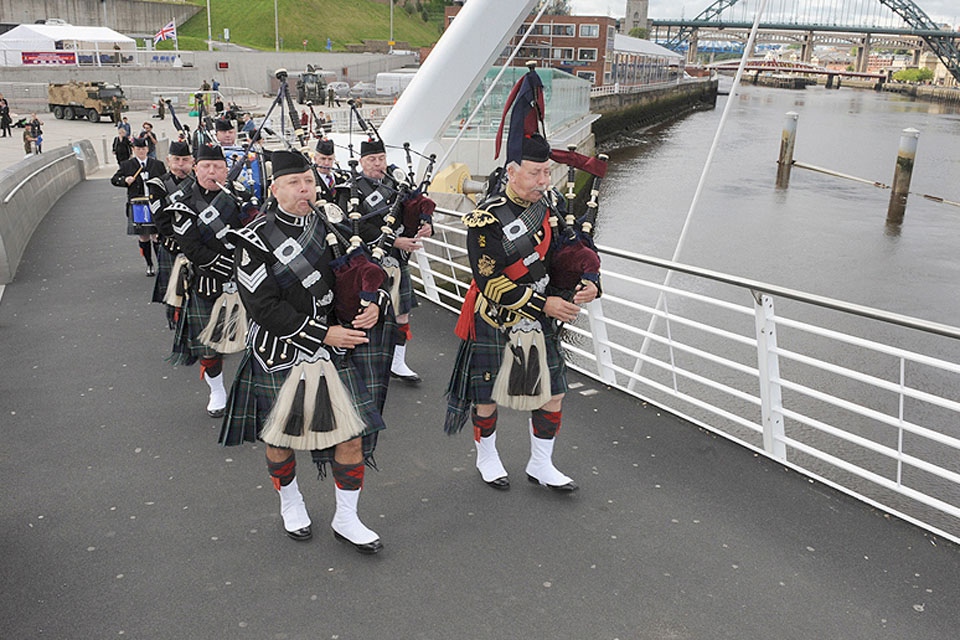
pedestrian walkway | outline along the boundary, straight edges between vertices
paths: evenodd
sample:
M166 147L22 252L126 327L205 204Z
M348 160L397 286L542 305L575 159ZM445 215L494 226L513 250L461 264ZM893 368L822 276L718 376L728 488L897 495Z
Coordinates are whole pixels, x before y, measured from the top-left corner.
M376 454L380 473L368 473L361 513L386 544L379 556L362 556L333 538L327 526L333 513L332 480L321 481L302 455L299 480L314 523L314 539L302 544L285 537L260 447L222 448L216 442L219 424L205 415L206 387L198 383L199 368L174 368L164 362L172 339L159 305L148 303L151 287L133 241L124 235L123 192L101 179L81 183L55 206L36 232L16 276L0 301L0 427L4 436L0 501L0 616L8 638L110 638L565 639L691 638L706 639L947 639L957 635L960 549L619 392L574 374L554 460L582 489L566 496L526 483L523 472L528 449L525 415L503 410L498 444L514 485L505 493L484 486L473 465L472 434L443 435L443 392L456 349L453 314L426 303L415 312L407 362L425 378L423 386L392 386L385 413L388 425ZM239 359L233 355L224 366L229 379Z

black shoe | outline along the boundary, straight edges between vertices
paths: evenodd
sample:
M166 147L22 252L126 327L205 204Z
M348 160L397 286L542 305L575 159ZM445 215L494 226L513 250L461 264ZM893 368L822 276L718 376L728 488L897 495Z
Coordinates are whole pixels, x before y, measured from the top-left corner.
M212 410L207 410L208 415L212 418L222 418L225 413L225 407L220 409Z
M543 483L531 475L527 474L528 481L535 484L539 484L547 487L555 491L567 493L577 491L579 488L575 482L571 481L563 485L551 485Z
M484 481L487 485L495 489L503 491L509 490L510 486L509 478L506 476L504 476L490 481Z
M307 525L306 527L301 528L294 531L285 531L288 536L294 540L299 541L306 541L312 539L312 533L311 526Z
M382 550L383 546L379 538L371 543L360 544L352 542L344 536L335 531L333 531L335 538L340 541L345 542L351 545L360 553L370 555L375 554Z
M148 277L152 277L156 275L155 273L154 266L152 265L147 265L146 272L146 276Z
M391 377L396 378L408 383L413 384L419 384L422 380L418 374L414 373L411 375L402 375L395 373L391 371Z

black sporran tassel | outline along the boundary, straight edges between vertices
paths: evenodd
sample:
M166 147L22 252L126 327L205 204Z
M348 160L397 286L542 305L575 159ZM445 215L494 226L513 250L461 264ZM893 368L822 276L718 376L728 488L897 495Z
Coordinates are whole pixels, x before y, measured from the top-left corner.
M536 344L532 344L529 350L525 374L524 385L525 395L530 396L536 396L540 394L540 361L538 348Z
M513 355L513 362L510 371L508 386L508 393L512 396L520 396L527 395L525 392L525 380L526 368L523 347L519 344L515 345L511 344L511 348Z
M226 339L230 341L236 340L238 333L241 330L240 323L232 320L240 315L240 303L236 302L232 307L227 317L229 319L226 325L230 327L230 332Z
M221 341L223 337L223 333L226 321L227 312L226 308L218 305L216 320L210 339L210 343L217 343Z
M284 434L291 436L301 436L303 432L305 392L305 380L301 379L298 383L290 413L283 430Z
M322 377L317 390L316 399L316 405L314 411L313 418L310 430L316 432L329 432L335 429L333 410L329 391L327 385L326 377Z

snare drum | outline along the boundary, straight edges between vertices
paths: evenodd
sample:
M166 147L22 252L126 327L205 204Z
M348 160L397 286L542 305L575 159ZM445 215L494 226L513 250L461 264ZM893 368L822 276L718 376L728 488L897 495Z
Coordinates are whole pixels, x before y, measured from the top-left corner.
M152 213L150 206L150 199L147 197L135 197L130 200L132 220L134 224L140 225L153 224Z

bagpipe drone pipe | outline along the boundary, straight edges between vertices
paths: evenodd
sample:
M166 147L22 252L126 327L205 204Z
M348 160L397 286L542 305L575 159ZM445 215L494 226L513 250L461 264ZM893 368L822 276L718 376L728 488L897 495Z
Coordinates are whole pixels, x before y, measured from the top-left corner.
M553 160L568 165L567 191L562 216L551 213L550 224L552 228L554 249L549 270L551 285L562 291L565 298L571 298L577 289L591 281L600 289L600 259L593 242L593 235L596 225L599 204L598 199L599 189L607 169L607 156L601 153L595 158L589 158L571 150L564 151L553 150L550 155ZM592 174L590 197L584 214L578 218L574 211L576 196L574 192L575 172L578 167ZM557 203L561 200L555 190L550 191L551 211L558 211Z

